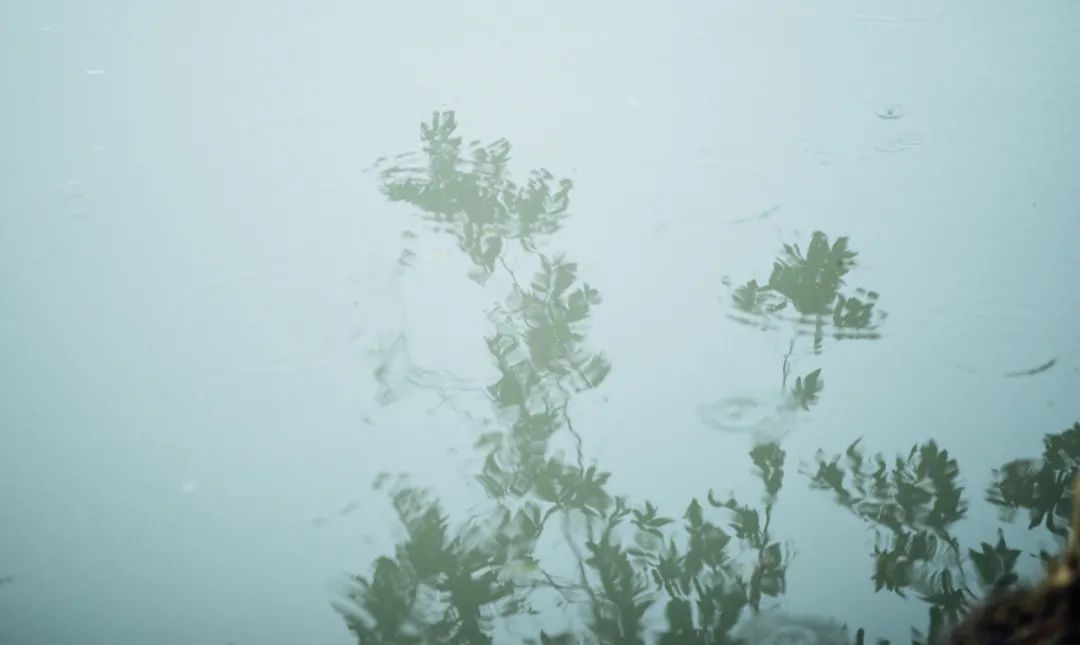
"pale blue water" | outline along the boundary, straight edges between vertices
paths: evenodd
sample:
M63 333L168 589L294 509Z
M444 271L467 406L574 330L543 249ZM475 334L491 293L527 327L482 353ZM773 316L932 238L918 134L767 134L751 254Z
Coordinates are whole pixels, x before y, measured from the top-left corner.
M53 2L38 0L1 4L0 353L0 644L336 644L379 642L539 642L541 629L556 642L705 643L739 635L764 643L886 638L903 644L927 629L933 607L956 616L1012 563L1022 579L1038 575L1040 549L1056 552L1070 511L1069 479L1080 462L1080 332L1077 327L1080 223L1080 4L957 0L793 0L773 3ZM376 583L367 596L345 597L354 575Z

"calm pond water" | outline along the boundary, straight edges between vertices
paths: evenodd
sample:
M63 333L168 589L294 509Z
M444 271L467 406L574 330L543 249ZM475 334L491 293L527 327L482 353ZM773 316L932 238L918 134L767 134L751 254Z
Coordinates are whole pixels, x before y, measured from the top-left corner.
M77 2L15 0L0 5L4 141L0 182L0 346L5 366L0 398L0 643L210 645L396 643L761 643L924 642L1008 575L1031 581L1063 543L1072 502L1068 485L1080 462L1080 294L1074 286L1080 271L1080 3L955 0L807 0L673 3Z

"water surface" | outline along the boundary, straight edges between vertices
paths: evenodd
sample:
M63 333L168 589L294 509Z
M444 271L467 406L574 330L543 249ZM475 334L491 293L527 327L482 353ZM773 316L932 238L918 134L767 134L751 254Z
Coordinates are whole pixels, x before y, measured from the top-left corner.
M583 643L843 642L922 641L1006 576L1037 577L1042 555L1060 549L1071 506L1068 483L1080 462L1077 211L1080 7L1062 0L1027 6L959 0L801 0L768 4L518 3L113 3L108 8L60 1L8 2L0 10L5 139L0 196L0 328L5 361L0 448L0 643Z

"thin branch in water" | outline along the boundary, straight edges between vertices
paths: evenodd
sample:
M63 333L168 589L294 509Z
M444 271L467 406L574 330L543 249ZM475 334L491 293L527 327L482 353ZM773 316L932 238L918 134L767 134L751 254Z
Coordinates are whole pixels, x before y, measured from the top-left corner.
M792 338L789 345L789 349L784 358L782 370L782 384L781 391L786 392L786 385L790 371L790 358L793 352L796 338Z
M521 291L521 287L516 275L506 262L504 258L500 255L498 259L503 268L507 271L515 285Z
M581 472L584 472L583 459L583 441L581 436L575 429L569 416L567 410L567 403L562 406L563 416L569 430L576 440L577 463Z

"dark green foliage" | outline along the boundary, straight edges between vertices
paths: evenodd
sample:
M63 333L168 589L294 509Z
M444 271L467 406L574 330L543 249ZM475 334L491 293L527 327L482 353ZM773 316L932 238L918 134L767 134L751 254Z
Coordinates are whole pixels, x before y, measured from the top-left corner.
M986 500L1001 508L1003 519L1010 520L1014 512L1021 509L1028 511L1030 529L1044 523L1048 530L1058 535L1065 536L1072 507L1072 482L1080 466L1080 423L1076 423L1071 427L1059 433L1045 435L1042 459L1022 459L1011 461L994 471L994 480L987 492Z
M787 455L776 442L755 445L748 455L763 489L756 505L706 492L707 507L691 498L678 521L648 500L636 504L611 492L612 474L584 462L583 443L569 412L574 395L601 386L613 367L606 355L586 347L587 323L602 298L580 275L577 263L536 251L541 237L557 232L568 213L571 182L535 169L521 185L509 179L510 143L463 146L453 112L438 114L421 126L422 155L401 155L381 169L382 189L391 200L414 205L426 219L454 237L476 268L472 277L482 284L499 272L511 292L488 311L492 329L484 340L497 375L486 391L502 426L478 436L473 446L485 457L475 480L488 499L488 507L463 523L453 523L435 497L399 478L391 490L391 500L405 534L390 556L376 558L368 576L355 576L337 609L361 644L491 643L496 619L533 613L533 595L545 594L566 609L567 630L524 640L545 645L584 643L689 645L734 644L740 619L758 614L766 599L784 596L791 549L774 534L773 517L783 486ZM956 460L930 440L889 461L882 455L867 456L857 440L841 456L818 455L808 483L867 524L875 537L869 576L874 589L919 599L928 605L928 633L913 630L913 642L934 643L976 598L972 583L983 589L1012 584L1020 551L1008 547L1001 531L996 542L963 550L951 531L968 512ZM857 258L846 238L814 233L804 254L798 245L785 245L764 287L752 279L732 291L735 319L765 328L794 327L790 350L783 359L781 384L788 402L805 414L819 401L825 385L820 367L787 382L797 338L812 333L817 354L828 331L834 339L876 338L882 319L874 290L841 293ZM1080 426L1046 438L1042 460L1014 460L998 470L986 498L1007 514L1025 508L1032 524L1061 534L1071 507L1069 483L1080 462ZM573 571L567 574L540 560L535 547L552 532L552 520L561 521ZM520 281L505 258L519 249L536 270L528 282ZM569 459L552 445L566 436L577 446L576 459ZM866 642L865 630L858 629L854 640ZM663 615L662 626L646 617Z

